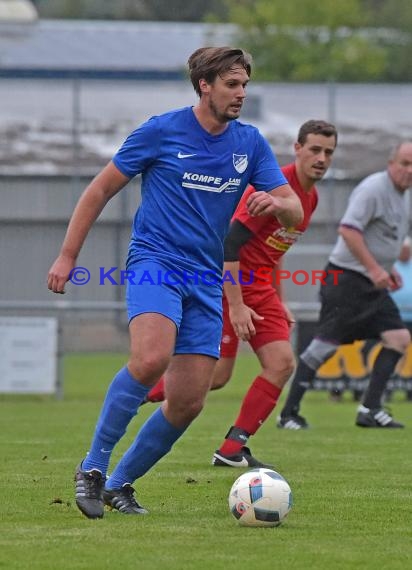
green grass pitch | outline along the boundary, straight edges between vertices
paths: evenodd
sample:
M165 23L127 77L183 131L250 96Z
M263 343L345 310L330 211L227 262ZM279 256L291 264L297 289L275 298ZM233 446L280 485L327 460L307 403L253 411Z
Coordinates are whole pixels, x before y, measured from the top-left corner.
M311 429L303 432L282 431L275 427L275 412L250 442L254 455L273 464L288 481L293 491L294 507L285 522L278 528L242 528L228 511L227 496L232 484L242 470L211 467L211 457L234 419L247 386L259 370L253 354L240 355L233 381L224 389L210 393L205 410L171 452L136 485L138 500L151 511L148 516L130 517L107 511L103 520L91 521L82 516L75 506L73 495L73 474L75 466L87 450L106 388L126 357L117 354L67 355L64 361L65 395L61 402L51 397L25 396L0 396L1 480L0 570L140 569L197 570L323 569L402 570L412 566L412 405L398 392L392 405L396 418L408 424L405 430L363 430L354 426L356 404L347 396L343 403L332 403L325 392L309 393L301 410L311 423ZM137 430L154 408L149 404L142 408L115 451L114 462L131 442Z

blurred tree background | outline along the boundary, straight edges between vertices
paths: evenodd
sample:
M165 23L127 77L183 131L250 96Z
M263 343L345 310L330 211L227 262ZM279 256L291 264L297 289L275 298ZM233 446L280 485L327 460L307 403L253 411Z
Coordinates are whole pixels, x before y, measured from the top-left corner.
M411 50L412 46L412 0L315 0L190 0L118 0L114 2L107 0L35 0L35 4L41 18L64 18L129 20L233 23L240 28L235 42L251 52L254 58L254 78L259 80L278 81L320 81L365 82L375 81L408 82L412 80Z
M222 20L228 16L228 10L223 0L103 0L32 0L36 6L40 16L44 18L91 19L165 21L200 22L210 13L214 15L217 19Z

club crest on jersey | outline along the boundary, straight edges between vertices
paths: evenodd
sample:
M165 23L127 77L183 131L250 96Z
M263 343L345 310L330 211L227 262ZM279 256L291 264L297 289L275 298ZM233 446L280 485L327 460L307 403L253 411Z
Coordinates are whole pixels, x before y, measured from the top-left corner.
M244 173L248 165L248 159L247 155L241 155L233 154L233 164L237 172L241 174Z

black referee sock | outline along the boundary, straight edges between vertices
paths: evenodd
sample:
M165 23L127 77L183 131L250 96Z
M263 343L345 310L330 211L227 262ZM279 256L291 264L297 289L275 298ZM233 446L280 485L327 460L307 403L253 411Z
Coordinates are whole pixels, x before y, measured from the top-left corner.
M310 368L300 357L299 359L298 366L288 394L286 402L280 414L283 419L298 412L301 401L306 391L311 385L317 371Z
M382 397L388 381L402 355L401 353L395 350L386 348L382 348L375 361L368 386L363 397L363 405L370 409L380 408L382 405Z

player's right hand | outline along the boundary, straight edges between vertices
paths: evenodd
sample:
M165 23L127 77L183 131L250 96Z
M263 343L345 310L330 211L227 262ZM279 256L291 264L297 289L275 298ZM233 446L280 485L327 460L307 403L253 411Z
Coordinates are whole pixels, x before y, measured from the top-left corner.
M229 317L236 335L241 340L247 341L256 334L256 330L253 321L260 320L264 320L264 317L260 316L251 308L244 304L239 304L234 306L229 306Z
M280 199L274 196L269 193L262 191L256 191L251 193L247 200L247 204L248 212L251 216L257 216L268 215L277 216L275 215L283 210L282 203Z
M373 269L368 272L369 277L373 283L378 289L383 289L392 287L392 279L389 273L381 266L377 266L377 267Z
M48 289L55 293L60 294L65 294L65 285L69 278L71 272L75 265L75 259L61 255L55 260L49 271L47 281Z

